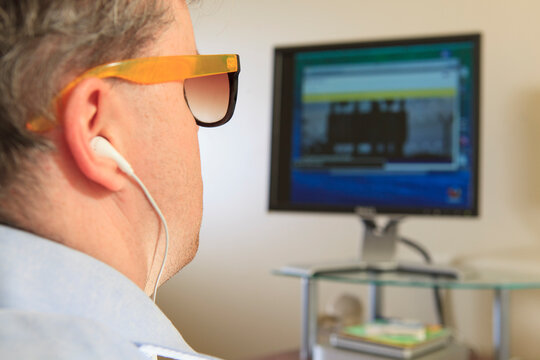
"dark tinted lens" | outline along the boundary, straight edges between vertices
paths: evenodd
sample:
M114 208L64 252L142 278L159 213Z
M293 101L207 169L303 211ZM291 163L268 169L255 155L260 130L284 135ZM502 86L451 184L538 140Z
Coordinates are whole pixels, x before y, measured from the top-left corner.
M224 118L228 111L230 90L229 87L229 79L228 74L220 74L187 79L184 82L184 86L185 96L189 107L193 115L199 122L206 123L214 123L219 121Z

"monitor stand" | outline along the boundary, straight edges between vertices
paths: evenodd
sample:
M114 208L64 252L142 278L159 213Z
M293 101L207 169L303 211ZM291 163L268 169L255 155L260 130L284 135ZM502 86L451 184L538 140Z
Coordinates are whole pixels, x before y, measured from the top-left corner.
M453 279L457 279L461 278L460 271L456 268L429 263L415 262L405 262L395 260L395 256L397 245L401 240L398 230L399 225L405 216L391 216L385 225L381 227L377 224L376 215L362 208L358 208L356 212L364 225L364 236L360 250L360 255L358 259L313 264L295 265L284 266L280 269L281 273L297 276L311 276L326 273L346 272L357 271L412 273L429 275Z

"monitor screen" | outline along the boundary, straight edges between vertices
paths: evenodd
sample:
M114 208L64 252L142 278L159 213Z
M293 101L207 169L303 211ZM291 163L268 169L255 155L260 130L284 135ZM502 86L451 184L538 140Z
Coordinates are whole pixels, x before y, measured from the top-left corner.
M479 108L479 58L480 34L296 47L275 48L274 102L271 173L269 206L271 210L338 211L351 212L358 208L384 214L430 214L474 216L478 214Z

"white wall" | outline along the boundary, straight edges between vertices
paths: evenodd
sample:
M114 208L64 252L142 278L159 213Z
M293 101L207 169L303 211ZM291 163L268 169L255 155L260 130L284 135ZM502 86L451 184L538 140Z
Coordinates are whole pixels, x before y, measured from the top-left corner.
M280 45L476 32L483 33L482 110L481 217L477 219L411 218L403 226L402 233L427 245L438 260L467 256L468 260L540 272L540 170L537 156L540 152L540 0L330 0L203 0L191 8L200 53L240 53L242 62L238 107L233 121L220 129L201 129L200 137L205 188L205 206L199 254L195 261L164 286L160 294L160 305L192 345L200 351L231 359L240 359L297 347L299 343L299 281L271 275L270 271L284 263L349 257L356 252L361 228L353 215L267 213L270 145L273 46ZM452 293L456 324L463 338L478 351L487 353L491 345L490 292L457 291ZM540 331L540 309L534 305L540 300L539 291L521 291L513 294L513 353L527 360L540 357L540 345L535 334ZM429 293L406 289L390 290L385 307L389 313L433 319ZM330 284L322 288L323 303L342 289ZM366 291L360 287L347 288L361 295Z

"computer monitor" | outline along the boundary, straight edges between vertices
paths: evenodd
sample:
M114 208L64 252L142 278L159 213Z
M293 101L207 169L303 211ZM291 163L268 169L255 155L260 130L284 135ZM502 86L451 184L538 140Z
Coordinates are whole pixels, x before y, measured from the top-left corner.
M275 66L270 194L269 209L274 210L352 212L360 208L370 213L385 214L419 214L476 216L478 212L480 34L464 35L275 48Z

